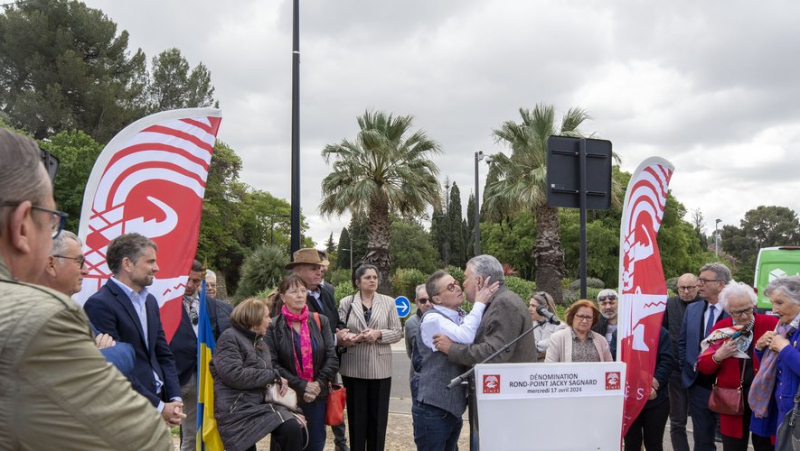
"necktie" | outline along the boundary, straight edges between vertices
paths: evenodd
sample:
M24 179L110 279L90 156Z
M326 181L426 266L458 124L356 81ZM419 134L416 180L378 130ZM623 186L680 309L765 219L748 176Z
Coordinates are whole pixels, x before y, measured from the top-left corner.
M709 315L707 323L705 328L705 332L704 336L707 337L715 322L715 306L710 304L709 309Z

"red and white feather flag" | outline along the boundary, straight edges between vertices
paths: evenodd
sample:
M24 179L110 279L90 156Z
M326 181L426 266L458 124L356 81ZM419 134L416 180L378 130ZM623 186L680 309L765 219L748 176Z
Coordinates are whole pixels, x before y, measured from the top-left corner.
M631 177L626 193L620 230L620 254L619 283L621 299L619 307L618 360L627 363L627 372L622 434L626 434L631 424L640 413L650 394L658 349L659 335L668 296L658 244L656 239L663 217L667 199L669 182L674 170L673 165L660 157L651 157L642 162Z
M105 283L111 274L106 262L106 249L111 240L125 233L137 232L149 238L158 245L157 262L159 269L153 284L149 289L159 302L164 330L169 342L180 321L182 299L189 270L197 248L203 200L209 168L221 119L221 111L213 108L197 108L162 112L141 119L125 128L110 141L96 161L85 190L78 235L84 243L83 249L89 273L84 279L82 291L76 295L76 301L81 305Z

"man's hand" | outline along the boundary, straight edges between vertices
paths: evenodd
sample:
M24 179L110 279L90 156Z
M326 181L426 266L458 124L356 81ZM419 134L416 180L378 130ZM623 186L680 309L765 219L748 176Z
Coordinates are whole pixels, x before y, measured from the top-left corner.
M433 338L434 347L439 351L445 354L449 354L449 350L453 342L449 337L440 334L436 334Z
M113 337L107 334L100 334L95 337L96 346L100 349L103 349L115 346L116 342L114 341Z
M161 414L162 417L169 426L179 426L183 420L186 416L183 412L183 403L179 401L173 401L165 404Z

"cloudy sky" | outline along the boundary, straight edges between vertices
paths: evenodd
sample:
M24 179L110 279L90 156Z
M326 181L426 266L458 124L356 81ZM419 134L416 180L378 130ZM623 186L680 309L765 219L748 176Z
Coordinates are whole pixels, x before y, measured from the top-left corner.
M335 239L350 218L320 218L317 208L321 195L320 183L330 169L320 155L323 146L357 135L356 117L368 109L415 116L415 125L441 144L444 153L435 159L442 175L459 184L465 205L474 184L473 152L509 152L492 139L492 130L507 120L519 120L518 109L543 102L555 105L560 115L570 107L584 107L593 118L582 130L612 142L625 170L632 171L648 156L663 156L676 166L670 189L689 210L701 209L709 232L713 232L715 218L737 226L746 211L759 205L782 205L800 212L800 179L794 173L800 166L800 64L798 60L800 3L792 1L677 1L469 0L310 0L301 2L301 206L310 226L309 233L320 246L332 231ZM100 9L130 34L130 49L143 48L149 59L166 49L177 46L193 67L200 61L209 67L224 116L219 136L243 158L242 181L286 200L290 199L292 1L247 1L87 0L89 6Z

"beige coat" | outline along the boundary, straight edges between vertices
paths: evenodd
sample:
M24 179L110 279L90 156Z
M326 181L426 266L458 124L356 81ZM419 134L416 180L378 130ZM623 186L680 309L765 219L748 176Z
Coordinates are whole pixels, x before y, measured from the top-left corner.
M390 344L397 342L403 338L402 327L396 309L394 301L391 297L376 293L373 299L371 321L369 325L366 324L360 294L356 292L355 296L349 296L340 300L339 316L342 322L346 321L346 326L352 333L357 334L368 327L381 330L382 336L376 343L358 343L347 348L345 353L341 355L340 372L343 376L365 379L384 379L392 376L392 352ZM349 319L345 319L352 301L353 306Z
M573 340L571 327L567 327L556 332L551 335L549 345L547 349L545 362L572 362L572 344ZM592 341L596 348L600 357L600 361L607 362L613 361L610 351L609 345L605 337L593 331L589 331L592 336Z
M130 383L116 368L108 364L95 346L86 315L74 301L61 294L46 288L15 282L0 257L0 373L0 449L51 450L172 450L172 443L168 429L158 413L148 400L134 391Z

